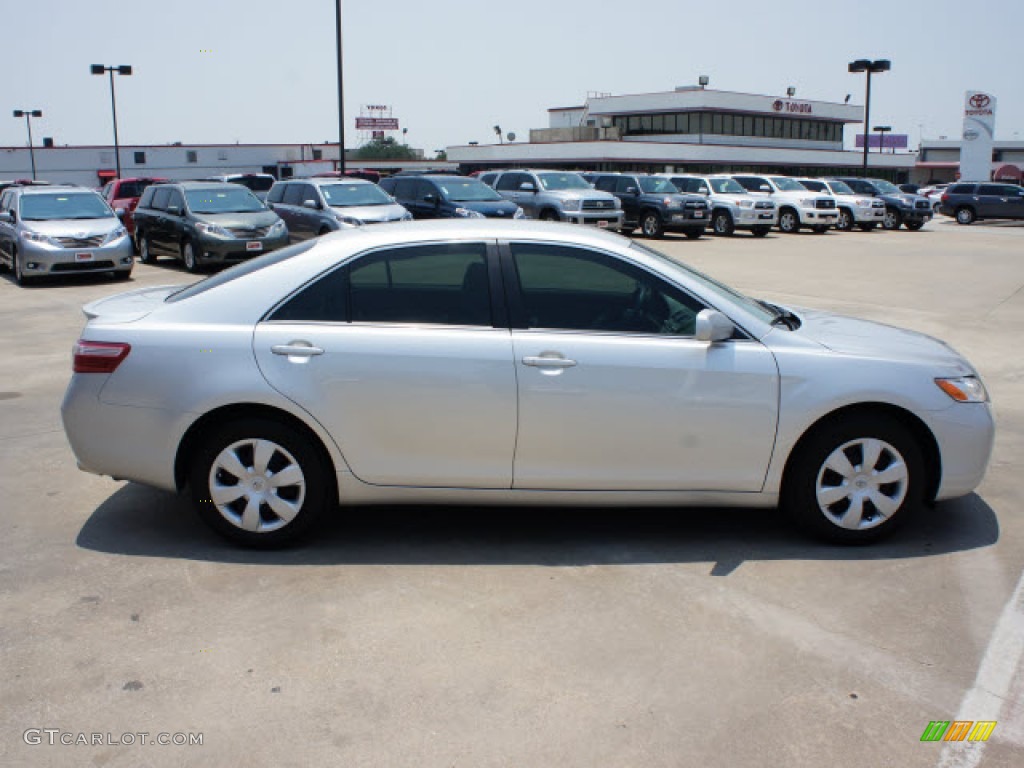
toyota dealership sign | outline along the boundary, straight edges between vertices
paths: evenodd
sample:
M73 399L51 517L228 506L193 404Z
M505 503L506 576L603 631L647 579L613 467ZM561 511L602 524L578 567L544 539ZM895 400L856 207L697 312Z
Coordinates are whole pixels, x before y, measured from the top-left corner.
M960 158L960 177L966 181L987 181L991 179L996 99L990 94L978 91L969 91L965 93L963 125Z

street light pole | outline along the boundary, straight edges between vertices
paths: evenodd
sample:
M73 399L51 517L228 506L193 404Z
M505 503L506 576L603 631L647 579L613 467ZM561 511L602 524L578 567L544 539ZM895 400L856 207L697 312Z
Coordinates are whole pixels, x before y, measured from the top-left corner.
M884 136L886 132L890 132L892 130L891 126L874 126L873 130L879 133L880 138L879 145L879 154L883 154L884 144Z
M93 75L102 75L109 72L113 125L116 174L116 178L121 178L121 169L119 151L118 126L117 122L115 88L113 76L115 72L123 76L128 76L132 75L132 67L128 65L111 66L99 65L91 65L90 70Z
M869 129L871 86L871 73L881 73L891 70L891 60L872 60L861 59L848 63L848 72L853 73L866 72L866 89L864 123L864 137L862 175L866 177L868 172Z
M342 0L335 0L336 42L337 66L338 112L339 156L338 172L345 173L345 135L343 93L343 59L341 7Z
M13 117L18 118L24 117L26 121L30 153L31 169L33 182L37 179L36 172L36 165L34 155L34 147L31 128L31 118L37 118L42 117L42 110L13 110Z

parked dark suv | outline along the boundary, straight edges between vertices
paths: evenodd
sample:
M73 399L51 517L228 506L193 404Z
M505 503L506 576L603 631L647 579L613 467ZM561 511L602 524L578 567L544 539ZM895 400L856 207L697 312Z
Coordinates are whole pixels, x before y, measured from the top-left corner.
M523 210L516 204L504 199L490 187L475 178L454 176L405 175L383 179L379 186L410 212L415 219L454 218L494 218L517 219L523 218Z
M680 193L671 180L663 177L633 174L595 174L590 180L598 190L611 193L619 199L625 214L621 232L628 235L638 226L646 237L662 237L665 231L681 231L691 240L702 236L710 220L708 203L702 195Z
M1016 219L1024 218L1024 187L1002 183L956 183L950 185L941 196L939 212L955 218L960 225L968 225L977 220L989 218Z
M162 254L181 259L190 272L198 271L204 265L229 263L271 251L289 244L289 234L285 223L247 188L235 183L206 182L182 182L151 185L145 189L135 212L136 243L141 261L150 263Z
M897 230L902 225L913 231L920 230L933 216L931 203L923 196L905 193L889 181L881 179L850 177L839 177L838 180L844 182L857 194L873 196L881 199L886 205L883 227L888 230Z

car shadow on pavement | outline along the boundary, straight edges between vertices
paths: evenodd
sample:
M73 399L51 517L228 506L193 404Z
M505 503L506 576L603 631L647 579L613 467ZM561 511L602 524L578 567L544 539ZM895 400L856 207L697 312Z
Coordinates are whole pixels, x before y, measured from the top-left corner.
M710 575L727 576L746 561L777 560L881 560L929 556L990 546L1000 539L996 514L976 493L923 510L918 517L881 543L860 547L833 546L804 539L778 510L722 508L625 508L390 506L349 508L327 516L305 542L290 549L264 551L241 548L220 539L198 519L187 498L129 483L105 500L86 521L77 538L78 547L111 554L219 562L282 565L405 564L530 564L552 566L612 565L707 562L711 565Z

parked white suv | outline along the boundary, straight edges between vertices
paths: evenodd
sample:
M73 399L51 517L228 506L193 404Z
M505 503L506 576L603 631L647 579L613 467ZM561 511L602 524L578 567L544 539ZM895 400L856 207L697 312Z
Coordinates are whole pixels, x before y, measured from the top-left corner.
M815 233L824 233L838 222L838 210L836 198L830 194L813 193L797 181L789 177L746 174L730 174L733 178L749 192L754 194L767 195L774 199L779 209L778 222L779 230L785 233L797 233L802 226L810 227Z
M710 175L666 174L656 174L668 178L681 193L699 194L707 197L711 211L711 223L713 232L717 235L729 236L737 229L748 229L755 237L764 237L778 222L778 209L774 201L748 192L736 181L727 175Z
M579 173L553 170L515 170L481 174L481 180L493 187L498 194L520 206L528 218L592 225L616 231L621 229L624 215L618 198L609 193L596 190Z
M798 178L797 181L813 192L830 193L836 198L839 214L836 228L841 231L850 231L856 226L863 231L870 231L884 222L886 208L883 200L869 196L857 195L851 187L842 181L833 179L827 180Z

